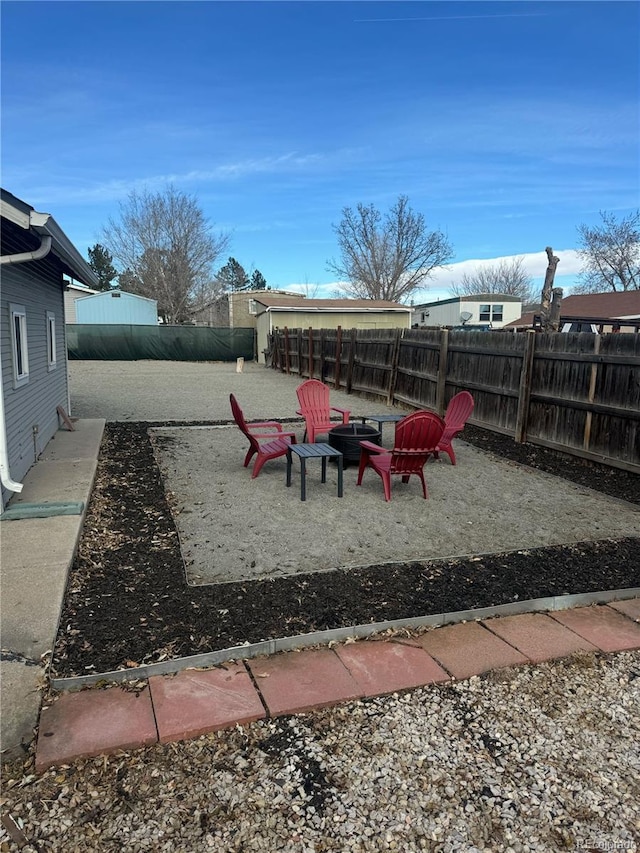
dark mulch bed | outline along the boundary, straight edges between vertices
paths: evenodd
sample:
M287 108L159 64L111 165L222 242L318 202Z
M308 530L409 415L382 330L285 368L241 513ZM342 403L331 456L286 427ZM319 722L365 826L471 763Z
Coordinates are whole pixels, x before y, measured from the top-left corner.
M640 586L640 539L609 540L455 560L403 563L213 586L187 587L178 537L148 435L148 423L109 423L106 428L94 491L89 506L79 550L69 578L52 665L55 677L68 677L109 671L313 631L482 607L547 596ZM530 445L517 445L509 438L468 426L463 437L475 446L628 501L640 504L640 476L589 463Z

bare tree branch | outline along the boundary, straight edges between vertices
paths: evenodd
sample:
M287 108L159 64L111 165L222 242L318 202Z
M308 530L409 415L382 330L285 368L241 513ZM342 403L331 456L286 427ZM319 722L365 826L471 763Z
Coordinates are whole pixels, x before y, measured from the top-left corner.
M602 225L590 227L584 224L578 227L582 248L577 251L583 263L581 274L581 282L574 290L578 293L636 290L640 289L640 209L618 221L612 213L600 212Z
M120 281L122 286L140 295L158 300L158 312L167 323L185 322L192 312L213 298L217 287L211 268L230 241L226 234L212 235L208 223L195 199L169 186L165 191L153 194L146 190L139 193L133 190L126 202L120 203L120 220L110 219L103 229L103 240L121 269Z
M496 263L484 266L479 266L470 274L465 273L460 282L452 285L449 291L455 296L465 296L487 294L502 294L520 297L524 303L533 301L535 294L532 277L525 270L523 256L511 259L502 259Z
M340 224L334 227L342 259L328 262L328 269L346 283L340 294L358 298L395 301L405 300L429 278L433 269L446 263L451 258L452 248L444 233L437 231L427 231L424 216L412 211L406 196L400 196L383 221L380 212L372 205L358 204L356 209L344 207Z

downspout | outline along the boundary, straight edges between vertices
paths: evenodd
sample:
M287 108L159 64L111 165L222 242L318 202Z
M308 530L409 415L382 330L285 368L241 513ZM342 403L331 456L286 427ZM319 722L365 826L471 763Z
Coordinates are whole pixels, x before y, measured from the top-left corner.
M24 485L13 480L10 474L4 403L4 389L0 394L0 481L6 490L20 494ZM52 244L52 237L44 234L40 247L32 252L19 253L11 255L0 256L0 264L16 264L43 259L50 251ZM4 501L0 499L0 510L4 511Z
M16 264L43 259L51 251L52 241L52 237L48 235L43 235L41 244L39 248L30 252L19 253L11 255L0 256L0 264Z

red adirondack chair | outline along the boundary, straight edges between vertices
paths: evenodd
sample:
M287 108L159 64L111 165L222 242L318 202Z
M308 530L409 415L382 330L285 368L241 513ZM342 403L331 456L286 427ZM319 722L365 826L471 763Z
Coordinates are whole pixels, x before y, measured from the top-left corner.
M234 419L237 425L249 441L249 447L244 462L246 468L253 456L257 454L251 477L256 478L265 462L271 459L285 455L289 444L296 443L295 433L283 431L282 424L272 421L247 423L234 395L230 393L230 403Z
M305 418L305 439L314 444L317 433L325 433L337 425L338 421L331 421L331 412L335 412L341 415L342 419L341 424L349 424L350 411L339 407L330 406L329 393L329 387L319 380L309 379L298 386L296 391L300 407L297 413Z
M462 391L452 397L447 407L444 418L445 426L444 432L439 442L434 455L438 459L438 452L445 452L449 457L452 465L456 465L456 459L452 444L453 440L463 429L474 408L474 401L472 395L467 391Z
M423 468L429 456L434 453L445 427L444 421L436 414L424 411L418 411L407 416L396 424L394 446L391 451L367 441L360 442L361 454L357 485L361 485L365 469L369 466L382 478L386 502L391 500L391 475L401 475L403 483L407 483L411 475L419 476L422 484L423 498L428 499L427 489Z

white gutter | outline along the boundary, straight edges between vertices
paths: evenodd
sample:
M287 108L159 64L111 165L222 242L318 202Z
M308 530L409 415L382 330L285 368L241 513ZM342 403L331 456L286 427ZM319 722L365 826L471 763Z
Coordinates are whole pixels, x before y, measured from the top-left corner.
M23 488L23 484L17 482L12 479L9 468L9 463L7 447L6 426L4 407L4 391L0 391L0 480L3 486L9 491L16 493L20 493ZM4 502L0 500L0 510L4 509Z
M0 481L3 487L9 491L19 494L23 489L23 484L17 482L11 477L8 454L8 446L4 405L4 389L0 394ZM40 247L30 252L18 253L11 255L0 256L0 265L9 264L16 264L38 260L47 256L51 250L53 237L44 233ZM34 211L30 221L32 225L44 226L49 218L47 214L38 214ZM0 506L3 512L4 502L0 501Z
M43 235L41 244L39 248L30 252L19 253L11 255L0 256L0 265L9 264L16 264L39 260L47 256L51 250L52 244L52 237L47 235Z

